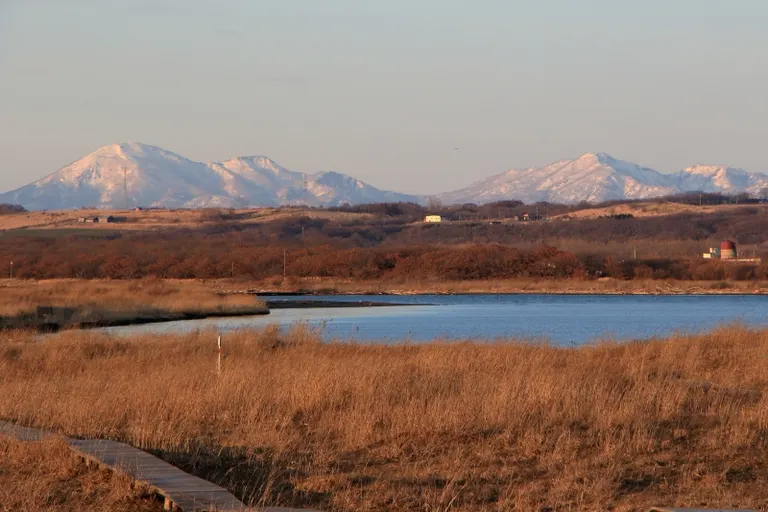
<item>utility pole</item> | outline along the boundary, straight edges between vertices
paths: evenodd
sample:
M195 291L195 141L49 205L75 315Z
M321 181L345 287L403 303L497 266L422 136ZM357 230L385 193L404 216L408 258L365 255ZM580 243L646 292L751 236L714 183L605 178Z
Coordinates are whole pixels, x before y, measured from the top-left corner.
M222 350L221 335L218 335L217 342L218 349L217 368L217 374L221 376L221 368Z

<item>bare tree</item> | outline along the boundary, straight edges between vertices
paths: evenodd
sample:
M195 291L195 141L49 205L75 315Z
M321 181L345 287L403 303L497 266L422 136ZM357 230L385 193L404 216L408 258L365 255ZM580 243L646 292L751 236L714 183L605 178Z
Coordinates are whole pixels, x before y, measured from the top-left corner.
M428 207L430 211L436 211L442 208L443 204L442 200L438 197L434 196L429 198L428 203Z

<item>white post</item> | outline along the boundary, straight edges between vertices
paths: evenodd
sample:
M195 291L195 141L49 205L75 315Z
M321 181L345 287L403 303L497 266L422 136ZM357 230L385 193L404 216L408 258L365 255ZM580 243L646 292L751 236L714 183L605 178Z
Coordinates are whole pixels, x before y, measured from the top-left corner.
M221 338L221 334L220 336L219 334L217 344L218 342L218 355L217 368L217 372L220 376L221 372L221 361L222 351Z

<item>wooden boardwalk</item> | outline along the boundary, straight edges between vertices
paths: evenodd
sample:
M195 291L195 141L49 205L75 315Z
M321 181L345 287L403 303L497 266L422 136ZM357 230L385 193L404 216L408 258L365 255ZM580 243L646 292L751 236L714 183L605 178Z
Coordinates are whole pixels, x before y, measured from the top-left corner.
M0 435L4 435L25 441L37 441L54 438L63 439L79 455L88 462L106 466L147 484L158 494L164 497L166 510L173 510L201 512L206 511L229 512L247 510L265 512L301 512L296 509L274 507L250 509L225 489L212 483L184 472L160 459L126 444L104 440L79 440L56 435L41 430L23 427L0 421Z
M653 508L648 512L757 512L756 510L748 509L713 509L691 508L670 508L662 507L660 508Z

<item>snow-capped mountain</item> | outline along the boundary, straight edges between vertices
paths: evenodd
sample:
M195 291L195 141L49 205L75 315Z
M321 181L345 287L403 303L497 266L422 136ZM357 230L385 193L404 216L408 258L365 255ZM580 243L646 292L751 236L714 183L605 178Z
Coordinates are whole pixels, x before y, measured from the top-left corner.
M540 201L570 204L582 202L596 203L610 200L641 199L675 194L690 191L720 192L729 195L746 192L753 196L760 196L768 185L768 174L751 174L743 170L724 167L692 166L675 174L666 174L617 159L603 153L587 153L574 160L559 161L544 167L508 171L488 178L462 189L439 196L444 203L484 203L510 199L520 200L529 203Z
M559 203L598 202L617 199L635 199L662 196L679 192L673 178L651 169L615 159L605 153L587 153L574 160L559 161L544 167L519 170L510 170L478 182L466 188L441 195L441 199L447 203L484 203L508 199L520 200L528 203L540 201Z
M729 194L747 193L755 197L764 197L768 184L768 175L750 173L742 169L732 168L724 166L716 166L694 165L683 170L677 176L677 186L682 190L695 190L705 192L713 192Z
M296 204L320 206L382 202L425 202L421 197L380 190L346 175L329 171L308 174L285 169L267 157L260 156L240 157L208 164L193 161L157 147L136 143L108 145L34 183L0 195L0 203L20 204L28 209L64 209L88 206L119 208L138 206L159 206L195 208L214 207L274 206ZM574 160L563 160L544 167L508 171L485 179L465 188L437 196L445 204L490 202L513 199L529 203L544 201L557 203L600 202L610 200L641 199L694 191L715 192L729 194L747 193L754 197L765 197L768 192L768 176L727 167L695 165L673 174L665 174L599 153L587 153Z
M323 172L308 174L287 170L268 158L260 156L234 158L226 161L207 164L193 161L160 148L138 143L128 143L105 146L50 175L24 187L0 195L0 203L20 204L28 209L65 209L89 206L116 208L157 206L198 208L203 207L270 206L293 204L320 206L377 202L420 201L419 197L380 190L355 179L335 172Z

